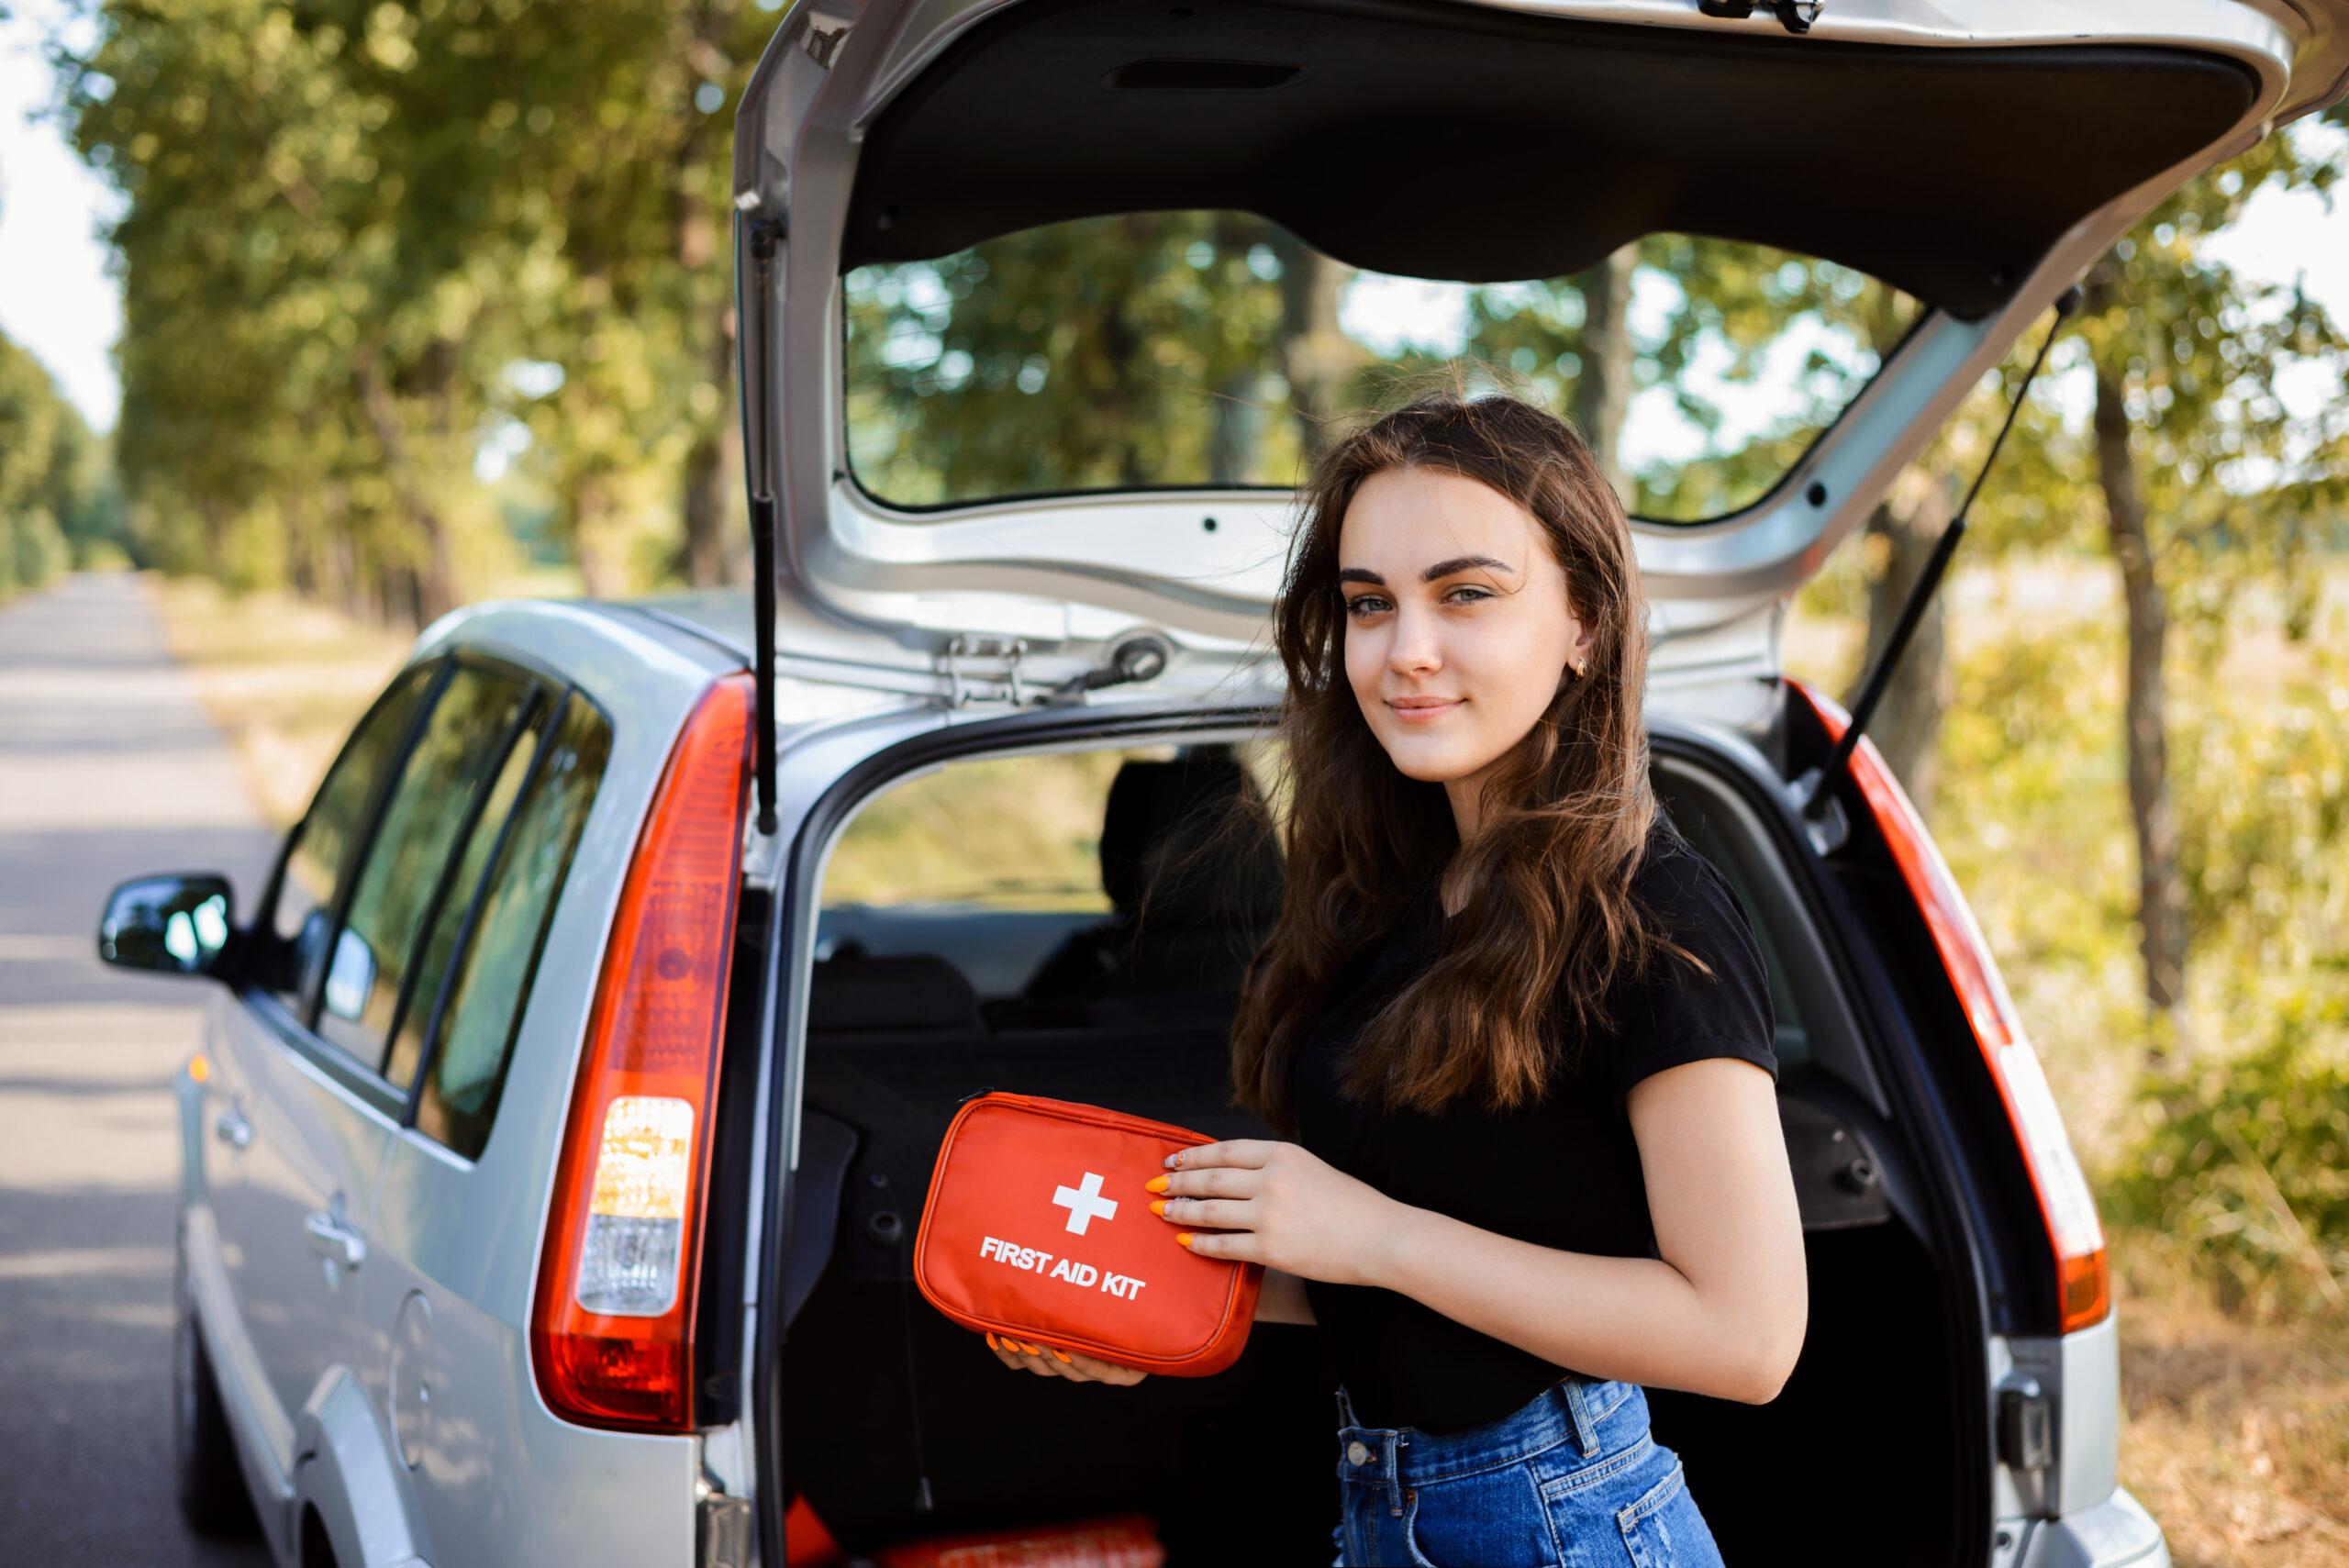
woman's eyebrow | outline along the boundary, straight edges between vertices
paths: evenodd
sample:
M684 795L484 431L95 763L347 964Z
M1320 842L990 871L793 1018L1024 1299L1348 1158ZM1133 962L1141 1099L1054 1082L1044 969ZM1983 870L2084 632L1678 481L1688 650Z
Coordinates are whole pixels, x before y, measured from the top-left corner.
M1337 579L1340 583L1359 583L1382 586L1386 585L1384 577L1375 572L1362 568L1344 568L1338 573Z
M1421 580L1426 583L1432 583L1450 575L1474 568L1487 568L1515 575L1517 570L1507 562L1479 554L1454 558L1433 564L1421 573Z

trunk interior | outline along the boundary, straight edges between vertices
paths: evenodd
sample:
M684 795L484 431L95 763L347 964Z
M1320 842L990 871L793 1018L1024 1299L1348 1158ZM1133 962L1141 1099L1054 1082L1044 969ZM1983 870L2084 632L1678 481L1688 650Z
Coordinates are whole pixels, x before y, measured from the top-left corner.
M787 1323L777 1365L784 1481L853 1556L908 1540L1134 1512L1153 1518L1171 1563L1328 1562L1336 1513L1333 1390L1310 1329L1259 1325L1237 1366L1211 1379L1152 1378L1135 1388L1077 1385L1007 1372L975 1336L932 1311L909 1283L912 1244L939 1140L963 1098L993 1087L1109 1106L1225 1138L1265 1133L1230 1104L1226 1036L1245 958L1278 909L1280 864L1268 830L1231 837L1230 807L1251 776L1233 747L1199 745L1099 757L1089 771L1101 872L1090 907L1007 907L936 895L959 879L932 862L918 895L834 897L857 879L858 832L898 853L923 814L867 814L841 839L828 876L809 1008L802 1151L783 1296ZM1807 1231L1811 1309L1805 1351L1781 1397L1760 1407L1654 1391L1655 1438L1677 1451L1728 1561L1768 1560L1788 1539L1865 1540L1871 1562L1946 1563L1959 1536L1958 1445L1980 1439L1955 1394L1972 1361L1954 1340L1953 1282L1931 1249L1913 1163L1894 1128L1876 1066L1770 836L1717 766L1664 752L1655 779L1675 824L1726 873L1746 905L1771 970L1782 1069L1781 1108ZM1041 778L1009 794L1067 814L1066 791ZM1067 783L1064 754L973 763L1002 771L1032 762ZM930 823L942 854L974 842L967 825ZM915 1507L925 1475L934 1507Z

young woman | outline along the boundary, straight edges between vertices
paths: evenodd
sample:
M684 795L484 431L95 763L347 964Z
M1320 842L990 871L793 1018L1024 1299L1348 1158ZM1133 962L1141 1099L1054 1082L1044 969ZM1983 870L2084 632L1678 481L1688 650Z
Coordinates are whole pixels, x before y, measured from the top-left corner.
M1797 1361L1808 1312L1802 1236L1775 1102L1772 1018L1762 962L1734 895L1657 812L1642 734L1646 619L1625 511L1573 430L1529 404L1497 396L1419 402L1342 440L1318 467L1275 626L1290 692L1283 722L1294 783L1284 913L1251 974L1233 1036L1237 1095L1295 1141L1225 1141L1177 1155L1154 1207L1197 1252L1265 1265L1260 1320L1320 1324L1341 1374L1341 1564L1717 1564L1720 1559L1673 1454L1649 1439L1644 1384L1757 1403L1774 1398ZM997 1342L1007 1363L1079 1381L1136 1382L1140 1374L1089 1359L1026 1354Z

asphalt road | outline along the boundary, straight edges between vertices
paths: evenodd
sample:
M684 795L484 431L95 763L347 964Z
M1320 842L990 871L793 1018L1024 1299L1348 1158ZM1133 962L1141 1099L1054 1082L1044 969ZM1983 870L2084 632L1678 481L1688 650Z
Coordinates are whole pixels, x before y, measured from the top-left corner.
M95 957L95 926L105 892L126 877L154 871L224 870L245 899L258 890L274 843L248 801L228 748L165 652L155 616L133 579L81 576L0 608L0 1565L263 1565L258 1542L206 1542L184 1529L173 1505L170 1454L170 1340L177 1146L170 1082L196 1042L206 984L108 971Z

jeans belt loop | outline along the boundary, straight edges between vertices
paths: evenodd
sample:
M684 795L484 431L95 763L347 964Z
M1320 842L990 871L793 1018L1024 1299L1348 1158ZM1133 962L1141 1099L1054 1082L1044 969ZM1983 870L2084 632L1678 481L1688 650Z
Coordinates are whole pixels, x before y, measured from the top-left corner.
M1585 1460L1595 1458L1599 1451L1600 1444L1597 1419L1592 1411L1589 1389L1594 1385L1580 1379L1572 1379L1565 1382L1566 1399L1574 1424L1578 1449Z
M1391 1517L1400 1518L1404 1512L1402 1487L1400 1480L1399 1447L1402 1441L1399 1433L1390 1432L1384 1439L1386 1479Z

